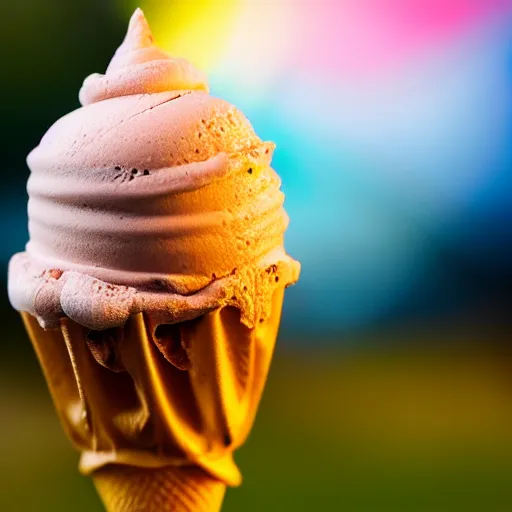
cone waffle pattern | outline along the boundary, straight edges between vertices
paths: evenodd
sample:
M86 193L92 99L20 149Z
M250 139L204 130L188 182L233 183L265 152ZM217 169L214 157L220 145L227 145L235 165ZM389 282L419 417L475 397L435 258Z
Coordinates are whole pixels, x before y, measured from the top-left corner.
M225 485L217 480L213 479L198 468L175 468L145 469L117 466L108 466L97 471L94 475L94 481L97 489L108 511L114 512L216 512L220 510L225 490Z

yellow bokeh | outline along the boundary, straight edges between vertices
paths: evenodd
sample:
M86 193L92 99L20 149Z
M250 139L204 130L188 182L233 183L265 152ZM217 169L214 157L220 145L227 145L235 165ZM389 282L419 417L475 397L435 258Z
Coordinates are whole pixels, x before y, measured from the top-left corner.
M229 40L233 24L241 5L241 0L173 0L169 1L155 0L142 0L131 6L132 10L138 5L143 9L151 27L158 45L176 57L184 57L201 69L208 71L221 57Z

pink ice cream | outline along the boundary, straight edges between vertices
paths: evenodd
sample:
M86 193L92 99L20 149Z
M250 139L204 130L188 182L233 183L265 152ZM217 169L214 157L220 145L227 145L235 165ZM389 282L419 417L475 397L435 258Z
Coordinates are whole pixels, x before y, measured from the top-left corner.
M191 318L226 304L240 308L243 322L250 327L266 317L270 294L279 278L289 285L298 279L299 264L286 255L283 248L283 236L288 224L279 178L270 165L274 144L261 141L244 115L229 103L209 95L206 78L187 61L170 57L156 46L141 10L133 15L126 38L114 56L105 75L93 74L85 80L79 96L83 106L56 122L28 157L31 174L28 184L30 240L25 251L12 257L9 272L9 295L14 308L32 313L45 328L57 325L59 317L66 316L94 330L123 325L130 314L142 311L160 312L175 321Z

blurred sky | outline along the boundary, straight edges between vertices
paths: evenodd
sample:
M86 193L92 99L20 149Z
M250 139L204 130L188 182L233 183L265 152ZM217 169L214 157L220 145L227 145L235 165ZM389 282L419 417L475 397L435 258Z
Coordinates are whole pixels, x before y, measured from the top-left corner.
M0 262L5 270L10 254L22 250L27 239L25 182L28 174L24 158L52 123L78 105L77 94L82 81L90 72L102 72L124 35L127 19L137 4L144 8L159 44L177 56L186 57L209 73L212 93L234 102L252 121L260 137L277 142L274 166L282 178L291 222L286 247L304 265L301 280L287 295L282 329L304 333L341 332L459 311L477 304L494 309L506 308L506 293L512 282L512 146L512 2L507 0L295 0L155 1L26 1L2 3L3 98L5 177L2 189L4 243L0 247Z

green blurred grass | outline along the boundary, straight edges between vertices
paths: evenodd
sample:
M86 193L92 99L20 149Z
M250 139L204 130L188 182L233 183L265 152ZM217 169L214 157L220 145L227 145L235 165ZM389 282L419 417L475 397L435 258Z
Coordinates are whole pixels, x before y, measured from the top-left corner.
M369 343L347 350L282 350L277 354L257 421L250 439L236 456L245 477L243 487L228 491L223 511L293 510L298 512L315 510L380 511L502 511L512 509L512 383L509 352L504 345L481 343L414 344L410 343L387 344ZM0 451L3 461L0 477L0 511L102 511L101 505L91 482L76 472L78 457L61 432L41 375L3 364L0 380ZM421 337L418 333L410 333L415 340Z

